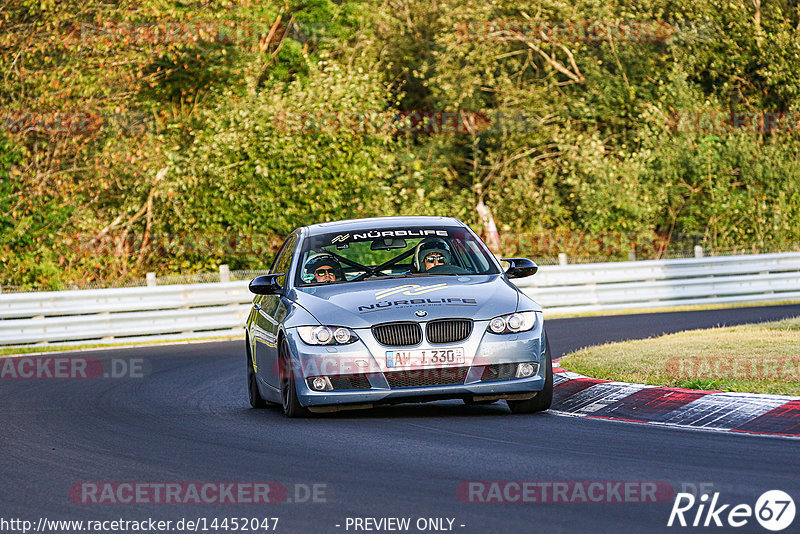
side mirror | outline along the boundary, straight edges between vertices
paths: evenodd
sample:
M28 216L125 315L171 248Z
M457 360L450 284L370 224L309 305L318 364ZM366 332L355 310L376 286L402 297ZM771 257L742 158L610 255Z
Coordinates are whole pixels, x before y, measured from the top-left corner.
M259 276L252 280L248 285L250 292L260 295L266 295L279 293L282 290L281 286L278 282L278 278L285 275L282 273L278 274L271 274Z
M505 273L509 279L521 278L534 275L538 270L537 264L531 260L526 258L503 258L502 261L506 261L510 264Z

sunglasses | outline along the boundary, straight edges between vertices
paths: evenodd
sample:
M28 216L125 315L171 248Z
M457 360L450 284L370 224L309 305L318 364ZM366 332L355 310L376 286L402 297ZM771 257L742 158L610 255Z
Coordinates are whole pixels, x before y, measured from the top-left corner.
M320 276L330 275L334 275L335 277L335 270L332 268L321 268L323 269L319 269L315 270L315 275Z
M425 263L439 263L444 264L446 263L446 259L444 256L438 255L429 255L424 258Z

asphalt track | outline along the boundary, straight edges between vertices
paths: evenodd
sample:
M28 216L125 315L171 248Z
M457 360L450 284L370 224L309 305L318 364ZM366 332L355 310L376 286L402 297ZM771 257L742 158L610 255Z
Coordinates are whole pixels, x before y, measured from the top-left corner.
M280 517L276 532L356 532L345 528L347 517L411 517L413 523L420 517L454 517L453 531L465 533L728 531L732 528L666 528L673 499L658 503L480 503L460 501L456 489L464 481L655 481L668 483L676 492L701 486L720 493L719 503L753 505L765 490L782 489L800 503L800 441L775 437L707 432L556 415L511 416L503 403L466 408L459 401L397 406L306 420L288 420L276 409L252 410L247 403L242 342L220 342L90 352L92 358L144 359L144 378L81 380L0 380L0 518L114 520L246 517ZM324 484L324 497L315 502L285 502L273 505L127 504L76 504L69 499L70 486L84 481L145 482L202 481L279 482L288 488L290 499L306 485ZM800 306L773 307L550 320L547 324L554 355L605 341L645 337L687 329L761 321L800 315ZM767 532L753 518L736 532ZM798 532L799 517L786 532Z

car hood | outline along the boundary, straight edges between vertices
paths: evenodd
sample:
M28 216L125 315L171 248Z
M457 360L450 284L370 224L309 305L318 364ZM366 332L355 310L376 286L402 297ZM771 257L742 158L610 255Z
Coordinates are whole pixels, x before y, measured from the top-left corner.
M516 311L520 295L519 291L501 275L485 275L481 276L448 276L407 278L387 280L367 280L359 282L295 288L293 296L297 303L311 313L322 324L360 328L366 328L378 323L397 321L428 321L433 319L462 317L477 320L485 320ZM540 310L535 304L525 308Z

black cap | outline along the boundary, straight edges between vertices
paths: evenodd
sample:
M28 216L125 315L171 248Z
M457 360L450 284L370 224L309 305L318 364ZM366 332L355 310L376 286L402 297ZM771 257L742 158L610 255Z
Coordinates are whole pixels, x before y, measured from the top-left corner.
M313 274L315 270L322 266L328 265L337 271L337 278L339 273L341 270L341 265L333 256L326 254L322 254L311 258L311 259L306 262L305 267L306 272Z

